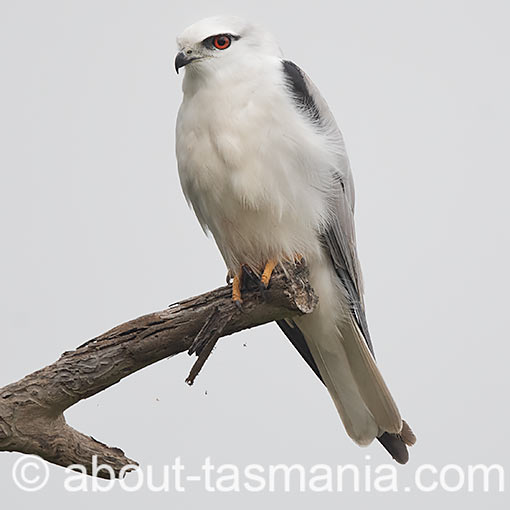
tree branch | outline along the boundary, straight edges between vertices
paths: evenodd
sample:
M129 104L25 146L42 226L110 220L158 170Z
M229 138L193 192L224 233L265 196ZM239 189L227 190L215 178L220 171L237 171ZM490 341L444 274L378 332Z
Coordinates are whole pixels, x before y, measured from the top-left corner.
M143 316L120 325L80 346L76 350L63 353L58 361L0 389L0 451L13 451L38 455L49 462L66 467L72 464L80 464L86 468L88 474L93 474L92 456L97 456L97 465L104 464L111 467L116 477L126 464L137 464L126 457L121 449L109 447L79 432L67 425L63 413L71 406L115 384L128 375L162 359L190 349L200 355L187 380L191 384L219 338L273 321L311 312L317 304L317 299L308 283L308 273L305 265L288 265L274 273L269 289L262 294L255 282L249 282L243 293L243 310L239 310L231 301L231 286L226 286L172 305L168 309ZM105 478L111 477L107 470L95 474Z

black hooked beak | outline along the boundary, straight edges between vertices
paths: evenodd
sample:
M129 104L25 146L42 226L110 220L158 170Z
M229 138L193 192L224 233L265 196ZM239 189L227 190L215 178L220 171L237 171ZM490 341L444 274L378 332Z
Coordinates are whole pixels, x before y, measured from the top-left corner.
M179 70L180 68L185 66L194 60L195 60L199 57L193 57L189 55L188 55L181 51L176 55L175 62L175 69L177 74L179 74Z

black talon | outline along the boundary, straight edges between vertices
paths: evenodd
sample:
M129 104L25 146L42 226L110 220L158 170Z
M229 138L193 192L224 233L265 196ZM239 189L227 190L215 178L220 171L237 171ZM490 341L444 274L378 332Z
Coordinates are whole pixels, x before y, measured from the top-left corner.
M264 293L268 288L268 286L265 286L267 285L263 283L261 279L259 279L257 283L258 283L258 287L260 292Z
M269 285L267 287L265 284L260 281L259 286L259 290L264 302L267 302L267 298Z

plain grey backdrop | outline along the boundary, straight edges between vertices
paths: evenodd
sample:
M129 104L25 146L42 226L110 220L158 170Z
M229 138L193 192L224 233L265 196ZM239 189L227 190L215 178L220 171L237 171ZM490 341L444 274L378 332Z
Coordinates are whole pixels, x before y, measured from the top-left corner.
M408 465L397 468L403 480L411 479L418 465L498 463L510 470L508 390L509 178L509 3L504 1L379 1L249 2L226 1L2 0L0 4L0 315L2 325L0 387L55 360L63 352L121 322L223 284L225 268L213 242L204 236L181 194L174 155L174 124L181 97L181 79L173 70L176 34L194 21L213 14L237 14L266 26L277 35L284 54L309 73L328 101L345 136L356 182L358 245L365 278L369 322L379 363L402 411L419 438ZM183 382L193 361L185 354L149 367L70 410L66 416L71 425L123 450L143 465L164 466L180 455L184 464L197 468L208 455L215 464L286 463L374 466L391 460L378 444L360 450L347 438L329 396L275 325L267 325L222 341L192 389ZM369 505L397 508L503 508L507 494L457 492L340 493L208 494L198 484L183 494L140 492L128 494L118 488L107 494L69 494L63 489L64 471L51 465L49 486L35 494L23 493L11 480L11 469L19 454L0 454L0 488L6 509L16 504L81 508L121 506L125 508L239 508L280 507L365 508Z

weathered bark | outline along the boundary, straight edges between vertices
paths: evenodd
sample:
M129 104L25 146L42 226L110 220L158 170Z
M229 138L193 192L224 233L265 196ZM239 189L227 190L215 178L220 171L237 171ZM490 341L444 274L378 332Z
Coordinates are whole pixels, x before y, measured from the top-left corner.
M229 285L172 305L167 309L146 315L120 325L82 345L73 351L66 352L54 363L0 389L0 451L13 451L38 455L52 463L66 467L72 464L81 464L92 475L92 457L97 456L97 464L105 464L111 467L117 477L126 464L137 464L126 457L121 449L109 447L67 426L63 413L67 408L115 384L128 375L146 366L189 349L200 355L187 381L192 382L219 337L228 335L269 322L312 312L318 301L308 283L306 267L290 265L274 274L270 288L262 294L255 284L249 284L243 295L244 302L242 312L231 302ZM109 477L108 471L101 471L98 476Z

